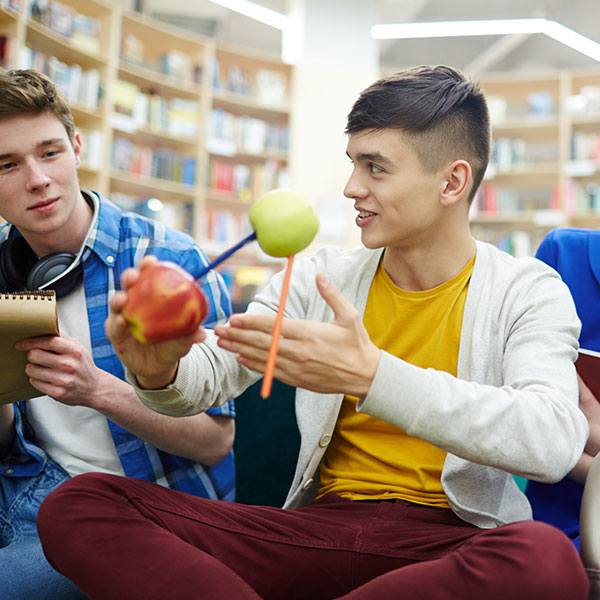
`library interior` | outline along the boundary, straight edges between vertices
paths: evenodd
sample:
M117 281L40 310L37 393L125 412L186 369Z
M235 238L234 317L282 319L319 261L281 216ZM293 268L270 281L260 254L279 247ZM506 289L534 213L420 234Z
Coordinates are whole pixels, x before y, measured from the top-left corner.
M345 187L354 167L348 151L347 117L360 93L378 79L420 65L450 65L476 82L484 92L489 112L491 137L490 160L468 211L471 235L517 258L537 257L553 266L570 288L582 323L579 374L594 394L600 393L600 320L592 303L600 299L600 235L589 240L590 282L579 281L579 264L561 261L546 244L553 230L600 231L600 2L593 0L505 0L501 2L428 0L41 0L0 0L0 71L32 68L48 76L68 99L82 144L78 177L82 189L98 192L116 205L190 235L212 261L252 234L249 212L256 201L271 190L290 189L306 198L320 223L315 238L299 255L309 255L330 246L351 250L362 246L354 204ZM258 388L254 385L236 399L237 421L234 445L238 502L281 507L296 476L294 467L302 442L297 420L296 387L275 380L271 399L257 400ZM552 523L566 532L570 523L591 582L590 599L600 600L600 536L592 533L600 527L600 458L572 491L552 493L511 472L511 480ZM247 243L216 267L229 294L233 312L241 312L286 266L285 257L269 255L257 243ZM592 428L600 427L599 411L581 406ZM314 441L327 447L331 432ZM569 517L554 518L563 507Z

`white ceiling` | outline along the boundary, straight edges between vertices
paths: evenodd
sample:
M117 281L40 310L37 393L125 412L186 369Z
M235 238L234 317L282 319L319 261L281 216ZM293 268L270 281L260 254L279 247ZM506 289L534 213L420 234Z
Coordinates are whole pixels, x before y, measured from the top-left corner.
M417 64L451 64L462 69L494 71L567 68L583 66L600 66L597 62L541 34L518 38L503 36L402 40L386 40L379 42L380 65L385 70L393 70ZM542 17L552 19L600 43L600 0L363 0L377 2L379 6L379 23ZM149 15L165 19L203 34L213 36L222 41L243 45L278 55L281 48L281 32L205 0L131 0L132 6L136 3ZM293 0L253 0L268 8L285 14ZM344 26L344 0L320 0L340 5L340 19L333 27Z

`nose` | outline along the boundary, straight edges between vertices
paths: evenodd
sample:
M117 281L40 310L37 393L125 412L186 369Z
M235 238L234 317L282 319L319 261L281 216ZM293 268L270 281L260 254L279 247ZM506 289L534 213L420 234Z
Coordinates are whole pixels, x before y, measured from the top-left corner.
M26 173L26 183L28 191L37 191L43 189L49 185L51 181L39 163L34 159L26 161L25 167Z
M363 198L368 195L368 191L365 185L360 181L360 177L355 169L350 176L347 182L343 192L345 197L352 199L359 198Z

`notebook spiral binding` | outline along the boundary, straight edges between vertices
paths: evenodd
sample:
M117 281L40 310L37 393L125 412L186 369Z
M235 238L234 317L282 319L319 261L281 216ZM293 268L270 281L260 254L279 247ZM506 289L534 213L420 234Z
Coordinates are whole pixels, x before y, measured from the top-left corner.
M16 292L0 293L0 299L5 300L21 300L25 299L42 300L53 300L55 297L55 290L38 290L36 291L20 291Z

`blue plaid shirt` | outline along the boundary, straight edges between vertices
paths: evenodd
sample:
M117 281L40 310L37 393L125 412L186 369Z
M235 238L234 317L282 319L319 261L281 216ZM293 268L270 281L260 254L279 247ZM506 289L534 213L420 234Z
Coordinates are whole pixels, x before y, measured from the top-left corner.
M108 300L120 288L121 275L128 267L137 266L144 254L154 254L160 259L175 262L195 276L208 263L208 259L191 237L131 212L125 212L93 191L99 201L98 223L87 238L83 255L85 292L94 361L98 367L124 380L124 369L105 333L104 323L108 315ZM197 496L234 501L235 493L235 471L232 451L217 466L208 466L161 451L107 419L112 436L126 476L147 480ZM15 405L16 438L9 456L0 463L0 475L21 477L39 475L48 459L43 450L35 444L26 420L27 400ZM225 320L231 312L230 301L222 278L213 270L203 279L202 286L209 301L209 311L203 326L210 327ZM235 416L233 401L207 412L211 414ZM0 242L17 232L11 229L8 223L0 227Z

